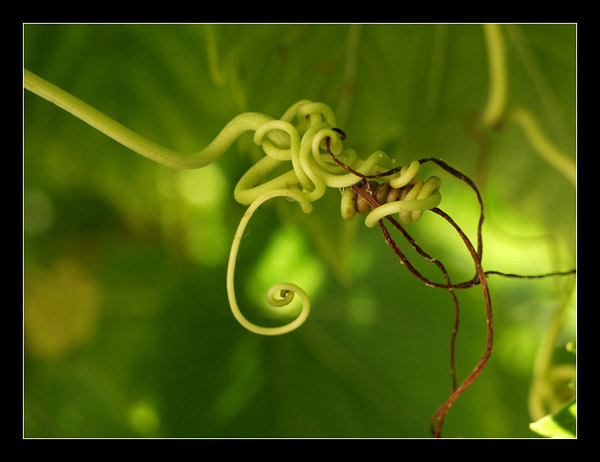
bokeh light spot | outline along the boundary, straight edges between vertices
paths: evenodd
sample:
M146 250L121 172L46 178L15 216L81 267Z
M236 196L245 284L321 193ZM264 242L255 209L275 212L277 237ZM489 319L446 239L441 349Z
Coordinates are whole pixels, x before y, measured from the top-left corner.
M49 270L25 277L24 309L25 345L31 356L41 359L55 358L75 350L85 344L93 335L96 330L100 312L101 289L93 278L80 263L72 260L62 260Z
M178 172L178 179L177 183L179 192L182 198L186 200L188 203L203 209L209 209L220 206L226 198L228 191L228 183L220 167L214 164L211 164L199 169Z
M135 431L143 435L148 436L154 434L158 431L160 424L160 419L154 406L144 400L134 405L129 412L128 419L131 426Z

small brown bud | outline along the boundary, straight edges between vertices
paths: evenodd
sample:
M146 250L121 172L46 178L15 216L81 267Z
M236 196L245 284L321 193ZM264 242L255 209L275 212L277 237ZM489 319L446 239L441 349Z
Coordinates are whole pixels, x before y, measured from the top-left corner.
M383 183L379 185L378 185L375 191L375 198L379 204L383 204L387 202L386 201L390 187L389 183Z
M389 192L387 196L386 202L394 202L400 200L400 196L403 188L399 188L399 189L391 187Z
M369 203L361 196L359 194L356 198L356 208L358 213L363 214L364 214L370 211L370 207Z

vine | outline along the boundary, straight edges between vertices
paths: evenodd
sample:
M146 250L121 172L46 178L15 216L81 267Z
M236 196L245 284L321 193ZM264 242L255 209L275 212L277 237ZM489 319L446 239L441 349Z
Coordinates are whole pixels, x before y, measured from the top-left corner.
M435 413L430 425L430 430L435 437L440 437L443 420L450 407L456 400L477 378L487 363L491 354L493 345L493 321L491 299L486 279L489 275L533 279L574 274L575 270L534 275L521 275L505 273L497 271L484 271L481 263L483 244L481 232L484 218L483 202L478 188L471 179L439 159L428 158L419 160L415 165L431 161L470 186L476 193L480 206L480 216L478 224L478 241L476 250L466 235L450 216L437 207L431 207L430 210L443 218L454 227L466 246L475 264L476 273L473 279L459 284L451 284L448 274L443 264L426 253L405 230L398 221L387 214L381 212L377 215L389 221L421 256L437 265L442 272L446 281L445 285L433 282L419 273L402 252L386 228L381 218L377 220L386 241L410 272L428 286L448 289L452 297L455 308L455 320L451 340L451 360L452 392L445 402ZM482 288L486 307L487 339L484 353L470 374L457 387L454 364L454 350L459 321L459 310L458 301L453 291L458 288L463 289L472 287L479 284ZM342 166L363 179L364 188L353 186L351 190L372 207L372 214L381 209L388 210L380 203L389 199L381 194L383 183L374 190L374 186L366 180L370 178L379 178L398 172L402 175L409 171L405 166L375 175L362 175L343 163L329 150L329 153L338 165ZM434 185L426 190L431 193L439 183L439 178L433 177L424 183L418 180L417 185L427 184ZM347 212L348 206L342 199L342 214L352 219L352 213ZM393 209L398 211L402 219L406 209L397 206ZM358 200L355 208L360 211ZM419 170L416 166L413 171Z
M341 190L341 214L344 219L351 219L358 213L364 213L366 227L379 226L386 242L414 276L429 286L448 290L454 302L455 318L452 335L450 359L452 386L450 395L432 417L431 432L439 438L444 418L452 404L477 378L489 359L493 344L493 327L492 308L487 281L489 274L510 277L545 277L551 275L571 274L575 271L532 276L522 276L484 270L481 263L483 249L481 231L484 216L482 199L474 181L439 159L427 158L413 161L407 165L396 165L383 151L376 151L363 160L355 151L344 147L346 134L336 126L336 117L328 105L308 100L301 100L289 107L278 120L261 113L247 112L234 117L205 148L195 153L185 154L163 147L134 132L67 92L29 71L24 69L24 88L57 105L137 153L164 166L177 169L201 168L217 160L242 133L253 132L253 141L265 154L242 175L233 191L235 201L248 206L235 233L228 262L226 288L232 314L244 328L261 335L281 335L295 330L306 321L312 304L307 293L295 284L287 282L274 285L268 290L267 299L272 306L285 309L298 294L303 305L292 321L277 327L260 326L248 319L238 305L235 293L235 271L237 256L246 227L256 210L267 201L281 197L297 202L305 214L312 211L314 202L318 200L331 188ZM459 234L474 262L475 276L469 281L453 284L443 264L425 252L403 227L417 222L425 211L430 211L447 221ZM454 365L454 350L459 321L459 308L455 290L469 288L481 285L486 306L487 338L484 353L470 374L457 385ZM417 176L421 165L430 161L446 172L464 182L475 192L481 208L476 245L472 243L452 218L438 207L441 202L441 178L433 176L425 180ZM402 252L386 228L384 220L390 223L422 257L436 265L444 277L444 283L435 282L420 274Z

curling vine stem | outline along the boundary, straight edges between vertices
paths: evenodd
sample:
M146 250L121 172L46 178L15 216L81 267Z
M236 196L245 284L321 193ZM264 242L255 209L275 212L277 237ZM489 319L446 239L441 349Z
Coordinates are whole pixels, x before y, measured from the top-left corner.
M256 130L271 119L261 113L243 113L231 120L207 147L195 153L185 154L173 150L160 145L135 132L66 91L24 68L24 88L47 100L77 117L111 138L139 154L153 161L165 166L176 169L194 169L206 166L221 156L242 133L252 130Z

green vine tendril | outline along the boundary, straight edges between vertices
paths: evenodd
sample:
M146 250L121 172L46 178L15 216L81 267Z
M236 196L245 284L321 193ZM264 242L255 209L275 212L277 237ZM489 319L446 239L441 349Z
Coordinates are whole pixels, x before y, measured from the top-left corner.
M281 307L287 306L297 293L304 303L299 314L291 323L277 327L262 327L251 322L242 313L237 303L234 287L235 266L242 237L250 218L262 204L273 198L285 197L299 203L305 213L312 212L312 203L322 197L328 188L341 189L344 193L368 175L379 176L384 174L391 187L398 188L410 185L412 189L402 199L391 201L373 209L366 217L365 222L368 227L373 227L383 218L396 214L403 224L417 221L423 212L437 206L441 200L439 178L433 176L426 181L416 176L421 163L415 160L407 166L396 167L384 152L376 151L365 160L360 160L355 150L343 148L344 133L336 127L336 120L332 110L326 104L304 100L294 103L278 120L261 113L247 112L234 117L221 131L207 147L195 153L185 154L166 148L136 133L62 89L29 71L24 69L24 87L67 111L133 151L164 166L179 169L201 168L215 161L245 132L254 132L253 142L262 148L265 155L246 171L234 188L235 201L248 207L236 231L231 249L227 273L227 291L232 313L241 325L253 332L264 335L280 335L294 330L304 322L310 310L309 296L297 285L289 283L278 284L269 289L267 299L272 306ZM274 178L270 177L273 172L285 165L289 166L288 170ZM337 162L344 162L344 168Z

